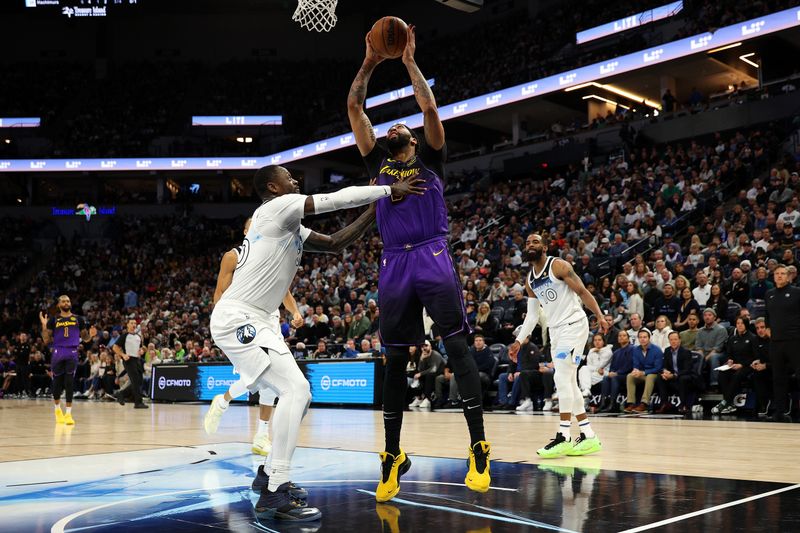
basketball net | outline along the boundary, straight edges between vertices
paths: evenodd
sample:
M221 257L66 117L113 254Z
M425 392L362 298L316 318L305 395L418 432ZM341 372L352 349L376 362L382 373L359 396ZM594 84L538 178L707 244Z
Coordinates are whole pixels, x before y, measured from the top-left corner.
M294 21L299 22L301 26L309 31L328 32L335 26L337 19L335 12L338 0L298 0L298 6L292 17Z

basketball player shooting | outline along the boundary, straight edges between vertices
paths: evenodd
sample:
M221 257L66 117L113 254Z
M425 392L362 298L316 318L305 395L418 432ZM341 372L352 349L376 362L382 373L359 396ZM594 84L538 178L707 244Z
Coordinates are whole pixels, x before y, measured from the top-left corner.
M59 314L48 319L45 312L40 312L41 330L41 336L46 345L52 341L52 355L51 368L53 376L53 398L56 422L68 425L76 424L71 413L74 385L74 377L79 360L77 348L81 341L87 342L97 334L97 329L93 326L87 329L85 318L71 313L71 301L69 296L61 295L58 299ZM61 392L65 393L66 409L63 413L60 406Z
M366 205L385 197L425 193L418 185L423 180L413 179L389 186L383 185L344 188L335 192L308 196L299 193L298 183L284 167L272 165L259 169L254 176L254 189L262 200L262 205L255 210L232 280L212 312L210 327L214 341L230 360L249 390L271 389L281 399L274 413L271 461L269 472L257 477L256 481L263 485L255 510L258 518L294 521L319 520L322 512L293 498L290 477L290 464L297 442L300 426L311 400L310 387L280 334L270 323L270 315L278 309L288 290L300 263L305 243L317 251L340 251L360 237L374 223L374 209L369 209L351 224L333 235L321 235L302 226L301 221L305 216Z
M583 397L577 381L577 372L589 334L589 322L582 305L586 306L598 319L604 333L608 327L594 297L584 286L570 264L559 258L546 255L546 243L540 234L530 234L526 240L526 249L532 269L526 281L527 301L527 314L516 340L509 347L510 356L515 356L531 334L539 320L540 309L546 316L552 356L555 371L554 379L559 398L560 423L558 432L552 441L536 452L541 458L554 458L567 455L578 456L597 452L602 449L600 441L592 429L585 411ZM570 437L571 419L575 414L581 434L574 443Z
M409 346L420 346L424 342L423 306L440 329L463 401L463 411L470 433L469 468L464 482L472 491L487 492L490 484L490 443L485 440L483 420L481 383L475 361L468 355L466 337L470 330L467 322L461 287L450 253L447 211L443 193L445 149L445 135L433 94L415 61L415 31L412 25L407 31L407 42L402 58L410 76L417 102L423 113L426 146L422 149L415 133L403 124L395 124L387 131L386 148L377 144L374 129L364 110L368 81L375 68L383 59L372 46L369 33L366 39L366 57L352 84L348 99L348 115L358 148L365 161L370 177L377 178L377 184L396 184L415 177L424 180L427 191L421 196L383 198L377 202L377 221L384 248L380 264L379 287L381 311L380 334L387 351L383 396L385 451L381 453L382 475L376 490L377 502L387 502L399 492L399 479L410 467L411 462L399 446L407 386L405 371L409 356Z

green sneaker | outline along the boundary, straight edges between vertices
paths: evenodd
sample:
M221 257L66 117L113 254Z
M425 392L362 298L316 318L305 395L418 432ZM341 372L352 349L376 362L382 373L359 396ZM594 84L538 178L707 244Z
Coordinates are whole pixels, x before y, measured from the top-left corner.
M548 459L552 458L556 458L568 455L573 448L573 444L571 440L568 440L559 432L553 440L545 446L536 451L540 457Z
M602 446L601 443L596 435L591 438L587 438L582 432L577 440L571 450L566 454L569 456L582 456L598 452L602 450Z

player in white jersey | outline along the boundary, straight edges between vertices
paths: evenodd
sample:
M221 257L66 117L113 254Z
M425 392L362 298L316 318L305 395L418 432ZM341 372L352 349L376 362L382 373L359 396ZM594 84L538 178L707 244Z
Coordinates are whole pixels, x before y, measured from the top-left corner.
M554 379L559 398L560 426L555 438L536 452L541 458L553 458L568 455L584 455L602 450L599 439L592 429L584 407L583 397L577 382L577 368L583 356L589 333L588 319L583 309L584 304L599 320L604 332L607 326L596 300L588 291L569 263L561 259L546 255L546 244L540 234L530 234L525 242L531 269L526 282L526 290L528 294L528 312L516 340L509 346L509 352L514 356L519 350L522 343L526 342L539 320L539 315L542 311L547 319L552 358L555 369ZM574 414L578 422L580 435L573 443L570 437L571 418Z
M301 221L304 216L363 206L392 195L424 194L419 179L411 179L388 186L349 187L335 192L310 196L299 194L298 183L284 167L270 165L257 170L254 179L254 189L264 203L253 213L251 224L243 243L231 284L223 293L211 316L211 333L216 344L231 361L249 390L272 389L280 399L273 416L273 444L268 478L255 507L259 518L295 521L317 520L321 517L320 511L291 498L290 465L297 441L300 425L311 399L309 385L281 337L270 324L269 316L278 309L299 267L304 247L317 251L340 251L359 238L375 219L374 208L370 208L352 224L331 236L318 234L302 226Z
M276 397L271 389L266 388L259 391L259 422L257 431L253 438L252 451L257 454L267 456L271 450L271 442L269 436L269 423ZM209 435L217 432L220 421L231 401L248 391L247 386L243 379L239 379L223 394L215 396L204 419L204 428ZM232 282L234 272L244 247L240 245L225 253L221 261L213 302L215 305ZM292 314L292 325L299 328L303 323L303 318L299 311L295 300L290 291L285 294L283 302L284 307ZM269 316L270 326L280 335L280 313L276 311ZM245 222L244 229L244 234L246 237L251 221L249 217ZM264 466L260 466L258 473L262 474Z

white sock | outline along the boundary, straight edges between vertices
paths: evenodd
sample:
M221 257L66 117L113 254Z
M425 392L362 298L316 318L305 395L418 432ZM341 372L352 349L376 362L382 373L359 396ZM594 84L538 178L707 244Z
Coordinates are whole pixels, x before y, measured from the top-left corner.
M272 459L269 470L269 479L268 490L272 492L276 491L280 485L289 481L290 479L290 463L287 461L281 461Z
M66 414L69 415L71 414L71 409L73 408L69 407L66 407Z
M563 421L563 419L560 423L559 428L559 432L566 440L570 440L570 428L571 424L570 421Z
M61 411L61 409L60 405L56 404L55 407L55 411Z
M224 395L222 395L218 397L218 404L221 409L225 410L229 407L229 402L225 399Z
M258 426L257 435L268 435L269 431L269 420L259 420Z
M587 418L579 422L579 427L581 432L588 438L592 438L596 435L592 428L588 418Z

